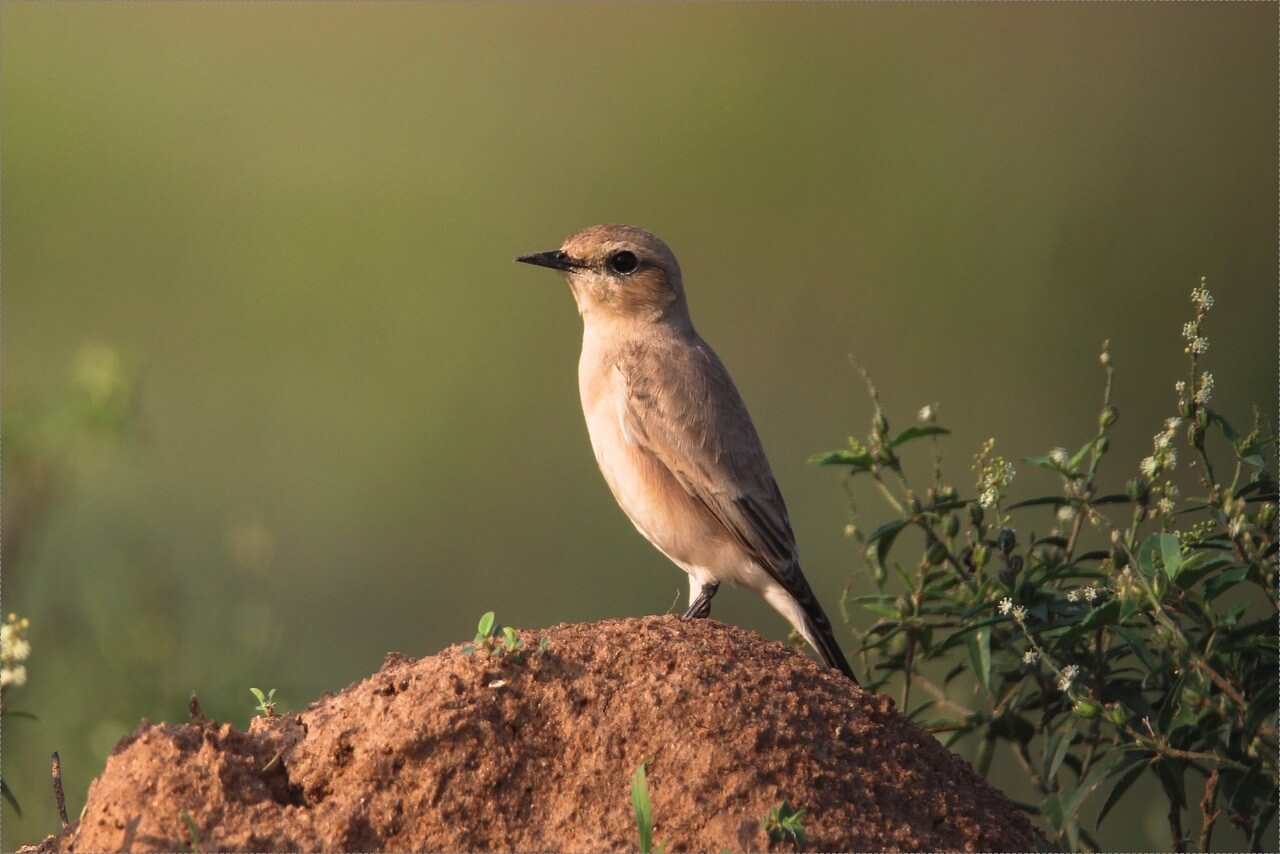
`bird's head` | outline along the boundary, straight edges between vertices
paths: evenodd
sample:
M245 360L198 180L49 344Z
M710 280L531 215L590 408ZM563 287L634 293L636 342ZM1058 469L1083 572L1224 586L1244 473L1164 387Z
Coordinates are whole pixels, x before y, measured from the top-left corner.
M679 267L673 254L664 242L652 233L632 226L611 224L592 226L569 236L559 249L519 256L516 261L560 270L569 283L581 314L586 318L630 319L645 322L689 322Z

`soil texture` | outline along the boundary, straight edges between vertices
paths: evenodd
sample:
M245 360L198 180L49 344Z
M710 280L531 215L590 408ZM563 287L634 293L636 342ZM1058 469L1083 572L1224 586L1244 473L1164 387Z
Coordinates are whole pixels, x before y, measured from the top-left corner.
M179 724L145 722L116 746L102 774L91 784L84 813L68 832L45 841L43 851L629 851L639 846L629 784L637 765L646 761L656 841L669 851L794 850L792 840L770 841L764 817L783 800L805 811L805 848L830 851L1035 850L1037 836L1029 821L1008 799L896 710L890 697L867 693L794 649L712 620L684 620L669 616L559 626L543 632L521 631L522 656L453 647L417 661L393 652L377 673L294 714L255 718L247 732L203 718Z

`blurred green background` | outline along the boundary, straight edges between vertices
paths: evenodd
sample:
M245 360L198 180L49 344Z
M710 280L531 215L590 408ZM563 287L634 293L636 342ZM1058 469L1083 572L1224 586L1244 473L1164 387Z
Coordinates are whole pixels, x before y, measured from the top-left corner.
M568 232L599 222L630 222L662 234L681 259L695 323L728 365L750 406L789 504L808 575L830 612L862 562L842 531L847 512L839 476L804 461L865 431L871 410L850 358L873 372L893 424L904 427L923 403L940 403L951 476L971 493L970 458L987 435L1012 459L1091 437L1101 393L1098 345L1110 337L1118 372L1117 484L1136 472L1185 372L1180 327L1202 274L1218 299L1209 323L1216 406L1246 424L1251 403L1277 412L1277 11L1274 4L102 4L5 3L0 8L5 555L2 608L32 618L29 680L7 698L40 719L5 721L2 774L26 809L2 808L5 851L57 829L48 787L48 753L60 750L73 818L112 744L142 718L182 720L193 689L209 715L245 725L258 685L291 710L373 672L388 649L421 656L470 637L483 610L522 628L667 611L685 582L616 509L593 463L576 395L580 322L560 277L511 263L517 253L554 248ZM1102 835L1124 848L1168 847L1162 799L1156 798ZM748 593L723 591L714 615L783 639L787 624ZM1013 491L1054 488L1028 467Z

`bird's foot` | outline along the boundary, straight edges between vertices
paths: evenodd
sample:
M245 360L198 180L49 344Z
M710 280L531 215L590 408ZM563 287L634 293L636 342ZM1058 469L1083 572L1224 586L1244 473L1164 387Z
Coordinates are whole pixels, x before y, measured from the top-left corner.
M714 582L702 586L697 596L690 605L687 611L682 615L682 619L703 619L709 616L711 609L711 601L720 586L720 582Z

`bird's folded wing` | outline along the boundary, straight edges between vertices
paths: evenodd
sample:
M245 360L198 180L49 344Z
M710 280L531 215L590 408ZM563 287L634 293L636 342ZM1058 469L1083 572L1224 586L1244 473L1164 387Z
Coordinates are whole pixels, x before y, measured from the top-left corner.
M625 386L625 407L620 414L627 437L639 451L650 455L671 473L675 480L729 532L764 569L790 590L796 548L785 505L747 410L725 369L711 350L702 344L698 348L619 359L617 377Z

